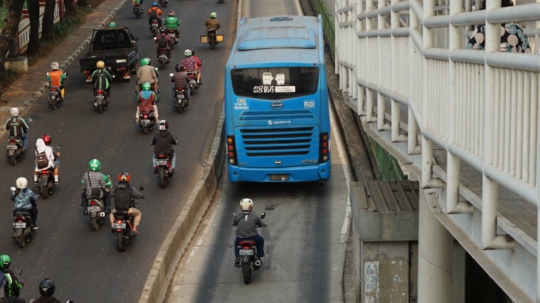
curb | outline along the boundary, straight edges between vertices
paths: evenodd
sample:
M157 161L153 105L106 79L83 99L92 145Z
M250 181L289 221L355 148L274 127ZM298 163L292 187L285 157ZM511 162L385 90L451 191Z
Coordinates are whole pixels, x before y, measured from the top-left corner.
M91 43L92 34L90 34L76 49L70 56L60 64L60 69L64 70L68 68L73 62L84 50ZM22 102L22 106L18 106L21 112L20 116L22 116L25 112L29 110L30 106L41 97L41 96L46 90L49 82L43 82L42 86L38 90L34 92L31 98L27 100ZM111 12L110 14L106 16L103 20L96 28L99 29L105 26L110 20L116 16L121 9L125 6L128 0L122 0ZM4 126L0 126L0 137L2 137L6 131L5 132Z
M201 177L192 191L186 204L162 244L149 273L140 298L138 303L148 303L163 302L170 284L173 276L180 260L186 251L202 220L213 199L218 188L219 181L222 175L222 168L224 164L225 154L224 140L221 139L224 129L224 110L222 110L216 130L210 154L206 165L201 173Z

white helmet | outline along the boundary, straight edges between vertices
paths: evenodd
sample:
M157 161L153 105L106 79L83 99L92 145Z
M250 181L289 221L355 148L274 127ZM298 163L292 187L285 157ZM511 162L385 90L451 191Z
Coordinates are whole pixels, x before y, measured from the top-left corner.
M59 69L59 63L57 62L52 62L51 64L51 68L54 69Z
M241 200L239 204L242 211L251 211L253 207L253 203L254 204L252 200L248 198L245 198Z
M190 49L186 49L184 52L185 57L190 57L192 55L192 51Z
M16 107L14 107L10 109L11 118L12 117L18 117L20 113L19 109Z
M28 183L27 179L23 177L19 177L16 181L16 184L17 188L22 189L28 188L27 187Z

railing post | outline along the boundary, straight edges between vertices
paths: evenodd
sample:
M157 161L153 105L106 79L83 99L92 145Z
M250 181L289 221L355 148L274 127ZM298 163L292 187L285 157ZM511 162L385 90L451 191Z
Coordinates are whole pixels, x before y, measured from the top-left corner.
M373 114L373 107L374 99L373 92L370 88L366 88L366 99L367 104L366 109L366 119L368 123L377 121ZM366 27L365 31L367 32L373 29L373 23L370 17L365 19ZM366 0L366 12L370 12L373 8L373 0ZM366 60L372 60L374 59L369 57L370 45L369 39L367 36L363 39L366 39L367 51L368 56L366 56Z
M406 136L400 134L400 104L393 99L391 99L391 138L392 142L402 142L407 140ZM393 63L397 62L397 55L402 51L397 49L396 43L396 39L392 34L391 38L391 59ZM400 27L399 18L399 13L391 11L391 28L396 29ZM391 87L392 91L396 90L395 86L398 80L397 78L396 65L392 63L391 76ZM397 4L400 0L391 0L391 5Z

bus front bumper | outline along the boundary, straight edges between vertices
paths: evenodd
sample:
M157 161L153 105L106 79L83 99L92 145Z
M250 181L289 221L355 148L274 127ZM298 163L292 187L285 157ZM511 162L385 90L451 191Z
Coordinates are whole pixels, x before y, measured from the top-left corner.
M228 174L230 182L234 183L241 182L300 182L323 181L329 180L330 176L330 162L316 165L288 168L270 168L266 169L256 168L245 168L236 166L228 165Z

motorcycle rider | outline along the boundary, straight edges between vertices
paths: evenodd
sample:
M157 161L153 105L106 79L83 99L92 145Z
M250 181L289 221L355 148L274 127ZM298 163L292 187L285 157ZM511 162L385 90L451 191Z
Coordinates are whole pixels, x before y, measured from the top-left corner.
M186 72L190 73L191 72L195 72L197 76L197 83L201 84L200 83L200 75L196 59L192 57L192 53L190 49L186 49L184 52L185 58L181 61L181 65L185 67L186 71Z
M136 209L132 203L133 199L144 199L144 195L140 191L134 187L130 185L130 176L128 172L124 172L118 175L118 186L113 188L111 195L113 199L114 203L114 208L110 215L111 228L115 220L114 213L119 212L127 211L128 215L134 218L134 222L132 230L132 233L139 234L137 227L139 226L142 214L138 209Z
M11 196L11 200L15 202L13 214L14 214L18 211L25 211L30 213L32 220L32 227L35 231L39 228L36 223L38 215L38 211L37 206L35 202L38 200L38 196L34 192L27 188L28 183L27 179L23 177L19 177L16 181L16 189L12 187Z
M168 14L168 17L165 18L165 28L168 30L174 30L176 35L176 39L178 40L180 35L179 36L179 32L178 28L180 25L180 21L175 17L175 13L174 11L170 11ZM175 44L177 44L177 41L175 41Z
M34 183L36 183L38 178L39 173L43 170L47 170L53 167L53 172L55 183L60 183L58 172L58 168L54 164L55 157L52 148L49 146L47 146L42 138L38 138L36 142L36 152L35 150L36 164L34 174Z
M189 102L190 98L190 88L188 84L189 80L190 80L188 75L184 68L181 64L177 64L175 67L176 72L172 75L171 82L175 82L174 83L172 87L173 93L173 97L175 96L176 92L176 88L180 87L184 89L186 93L186 98Z
M101 199L105 202L106 210L106 214L110 213L110 208L111 204L110 199L110 190L112 183L109 177L105 175L100 172L101 166L100 161L96 159L92 159L89 163L89 171L84 174L81 181L81 185L83 186L83 191L81 195L82 201L81 205L84 209L83 211L85 215L87 214L88 200L90 198L97 198Z
M202 76L202 71L201 66L202 68L202 61L195 55L195 51L192 47L191 50L191 55L195 60L197 64L198 77L199 85L202 85L202 80L201 82Z
M49 72L47 76L48 81L50 87L58 87L60 90L61 96L63 100L65 96L65 89L63 85L63 81L68 78L67 77L63 70L59 70L59 63L57 62L52 62L51 65L52 71Z
M96 64L97 69L91 75L93 86L94 96L97 90L105 90L106 92L105 98L109 99L110 93L110 83L112 83L112 78L109 72L105 69L105 65L104 61L99 60Z
M9 269L9 266L11 262L10 256L6 255L0 255L0 268L1 272L7 279L6 284L4 288L4 295L7 300L6 302L15 303L25 303L26 301L19 297L20 291L24 285L18 281L18 279L14 272Z
M160 131L154 137L152 141L151 145L154 145L153 162L153 167L156 167L156 154L164 154L168 156L171 160L171 164L170 175L174 174L174 172L176 161L176 155L171 145L178 145L178 140L174 138L168 130L169 125L166 120L161 120L158 125Z
M53 295L55 291L55 284L53 280L48 278L45 278L40 282L39 287L39 291L41 295L39 299L33 301L33 303L63 303L58 299L53 296ZM72 301L67 301L70 302Z
M157 95L159 82L158 78L159 74L154 67L150 65L151 61L149 58L142 58L141 61L141 67L138 69L137 74L138 79L136 92L138 95L140 91L140 87L143 83L147 82L154 86L154 91Z
M43 140L46 146L51 148L54 158L53 164L54 166L54 175L58 176L59 174L59 162L58 158L60 157L60 152L57 151L54 146L51 146L52 139L50 135L46 134L45 133L42 137Z
M220 28L221 25L219 19L218 21L216 12L212 12L210 15L210 18L206 20L205 25L207 27L207 31L213 29L215 29L217 35L217 32Z
M257 257L262 264L261 258L265 256L264 251L264 238L258 234L257 227L262 227L263 225L262 221L258 215L253 211L253 202L250 198L245 198L240 201L239 205L242 212L236 215L233 221L233 226L237 226L235 243L234 244L236 261L235 259L235 266L240 267L241 263L241 259L239 256L239 249L237 248L239 241L252 240L255 242L257 247Z
M161 18L163 14L163 13L158 7L157 1L156 3L155 0L152 4L152 6L148 11L149 19L150 31L151 29L151 25L153 20L157 20L158 22L158 27L160 28L162 27L162 23Z
M156 48L157 54L157 58L159 58L160 52L161 51L165 51L166 54L170 63L171 59L171 48L174 42L166 32L166 30L162 28L160 31L160 35L156 36L155 42L157 45L157 50Z
M144 7L143 6L143 0L132 0L132 7L136 5L137 4L139 4L141 8L141 11Z
M26 152L27 146L27 138L28 140L27 133L30 127L23 118L19 117L20 112L17 107L13 107L10 110L11 119L10 117L5 123L5 130L9 132L9 136L10 136L22 139L23 145L23 152Z
M135 119L137 124L139 123L139 119L141 112L146 113L154 112L154 116L155 122L159 121L159 115L157 105L154 103L159 100L157 94L150 90L151 86L150 83L146 82L142 85L143 90L139 94L137 98L140 103L137 108Z

